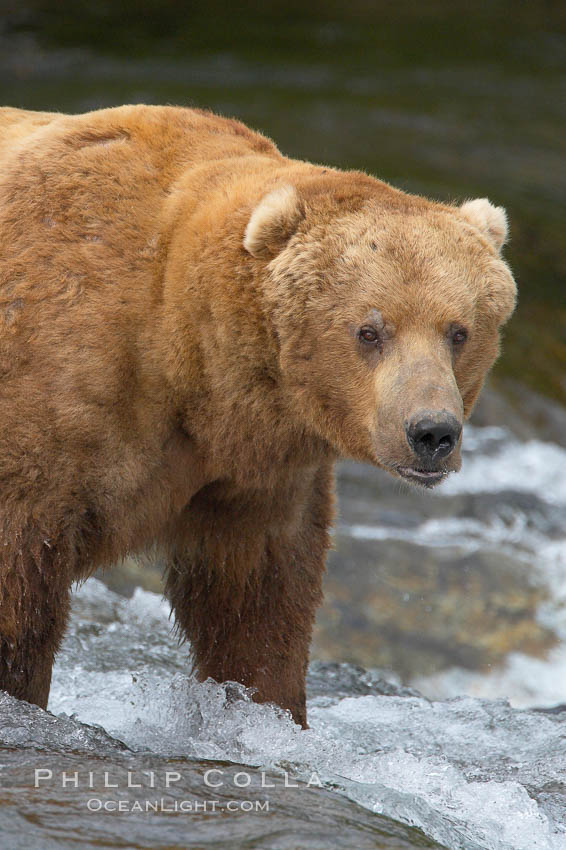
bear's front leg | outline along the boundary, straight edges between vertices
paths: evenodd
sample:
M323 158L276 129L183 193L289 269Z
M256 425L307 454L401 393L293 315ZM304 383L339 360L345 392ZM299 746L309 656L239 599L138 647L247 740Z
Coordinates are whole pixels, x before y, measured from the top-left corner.
M15 697L37 705L45 709L48 701L54 657L64 634L70 605L69 559L48 535L12 530L5 528L0 535L0 688Z
M329 542L328 529L332 520L332 471L325 466L276 495L255 496L244 502L241 498L227 498L213 488L198 495L186 516L184 543L177 546L168 571L167 591L175 612L176 622L190 641L199 678L203 680L210 677L219 682L236 681L256 690L254 699L259 702L272 702L290 711L295 721L306 728L306 674L311 636L316 610L322 599L322 579Z

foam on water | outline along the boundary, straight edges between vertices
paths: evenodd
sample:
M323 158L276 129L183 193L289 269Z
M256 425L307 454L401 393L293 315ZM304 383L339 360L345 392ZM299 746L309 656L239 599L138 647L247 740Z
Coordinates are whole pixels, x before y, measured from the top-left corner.
M562 644L550 651L546 658L540 659L516 652L509 655L504 666L486 673L460 668L452 668L432 675L413 678L412 684L430 698L437 699L449 698L459 694L465 694L484 699L507 699L509 694L513 694L512 705L517 708L529 708L534 706L549 707L564 704L566 691L566 647Z
M527 553L532 552L532 547L540 539L527 531L524 517L518 514L509 523L496 516L490 523L471 518L429 519L414 528L405 529L400 527L355 525L344 526L344 530L354 538L373 540L404 540L424 546L445 547L457 547L466 551L475 551L488 545L495 545L499 548L512 548L514 553L524 547ZM545 541L541 541L541 545L545 545Z
M448 496L453 494L509 491L530 492L547 502L562 505L566 505L566 450L554 444L535 440L520 442L513 438L502 428L477 429L467 426L464 439L466 448L462 470L459 474L449 477L442 487L442 494ZM481 451L492 446L496 448L496 453Z
M99 724L132 747L165 754L227 760L274 769L286 769L307 782L315 772L322 782L369 809L422 828L429 836L451 848L477 850L563 850L566 846L566 815L562 799L566 786L566 718L515 711L505 702L488 702L467 698L432 703L422 697L368 695L342 698L334 693L329 676L328 693L309 702L310 731L301 732L286 713L271 706L255 705L242 685L221 686L211 682L199 684L187 674L187 647L179 648L171 634L168 608L159 596L138 589L131 600L121 599L93 578L76 593L70 631L55 668L49 710L73 714L84 723Z

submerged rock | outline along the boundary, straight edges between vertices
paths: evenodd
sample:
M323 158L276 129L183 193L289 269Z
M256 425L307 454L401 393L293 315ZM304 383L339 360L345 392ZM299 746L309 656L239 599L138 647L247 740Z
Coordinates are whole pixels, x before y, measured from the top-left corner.
M538 621L538 608L549 596L544 588L533 587L530 566L496 549L466 552L456 545L437 547L398 540L363 540L339 533L336 542L336 551L331 554L325 586L325 604L319 614L313 642L313 656L327 660L341 660L363 665L391 669L406 679L455 665L478 670L502 663L510 652L518 651L540 656L557 643L556 634Z

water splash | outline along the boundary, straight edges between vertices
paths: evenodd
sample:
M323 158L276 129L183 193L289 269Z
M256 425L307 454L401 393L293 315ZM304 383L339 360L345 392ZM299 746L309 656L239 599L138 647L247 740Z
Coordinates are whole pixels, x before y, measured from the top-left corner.
M159 597L138 589L131 600L120 599L94 579L76 593L72 628L55 671L50 707L52 712L71 711L81 723L103 723L106 731L135 750L146 750L169 756L226 760L278 771L286 770L305 781L315 772L326 787L336 790L367 809L421 828L425 833L450 848L482 848L486 850L559 850L566 846L566 714L549 715L513 710L506 701L483 701L467 697L437 702L388 686L390 696L380 694L382 680L343 664L337 677L335 665L317 665L314 674L317 695L308 700L311 729L303 733L282 710L253 703L247 690L239 685L200 684L186 674L187 649L177 647L171 634L168 610ZM136 655L136 673L124 662L133 645ZM367 694L344 697L345 681L354 692ZM100 631L92 627L113 617L113 622ZM169 652L168 671L164 671L160 659ZM100 656L92 663L97 646Z

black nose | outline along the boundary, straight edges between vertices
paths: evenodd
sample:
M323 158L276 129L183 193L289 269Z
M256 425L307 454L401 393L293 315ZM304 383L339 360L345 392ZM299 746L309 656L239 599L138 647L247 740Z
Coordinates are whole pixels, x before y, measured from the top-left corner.
M422 460L435 461L449 456L457 445L462 429L461 424L454 415L446 413L438 414L428 412L420 415L417 421L406 423L406 431L408 443L415 454Z

